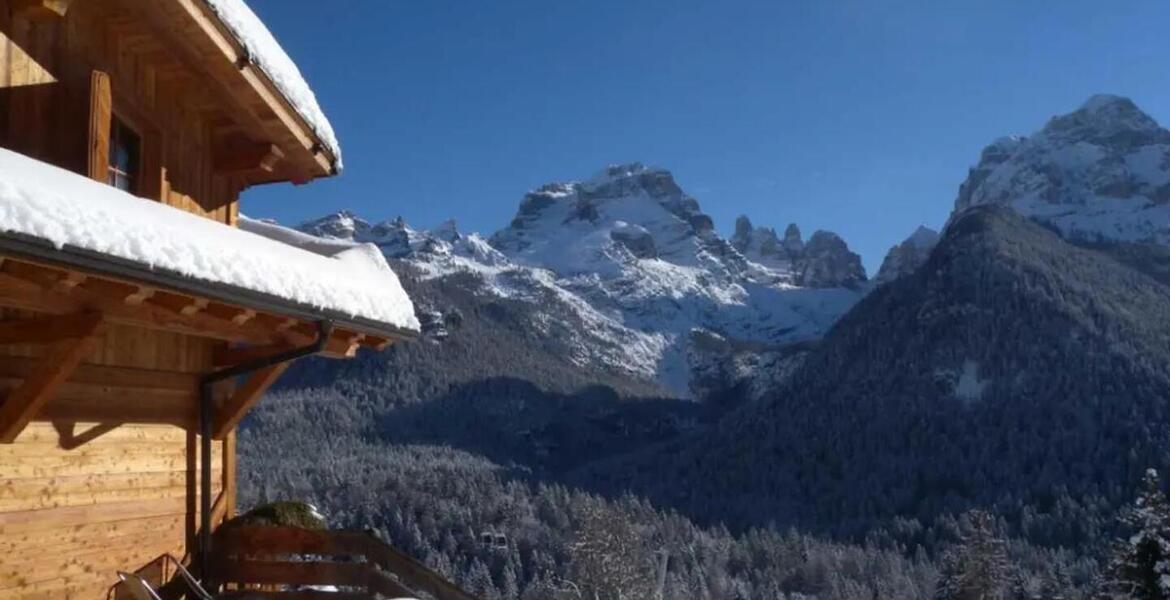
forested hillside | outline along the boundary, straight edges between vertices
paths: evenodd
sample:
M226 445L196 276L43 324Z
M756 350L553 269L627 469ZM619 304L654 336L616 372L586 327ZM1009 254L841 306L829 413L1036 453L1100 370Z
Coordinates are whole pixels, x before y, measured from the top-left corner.
M771 522L844 536L862 536L882 524L892 524L908 540L919 539L938 517L981 506L1005 517L1021 537L1049 547L1079 548L1095 544L1110 527L1114 509L1127 498L1147 467L1165 467L1170 450L1166 397L1170 397L1170 290L1156 279L1105 254L1075 246L1007 209L972 210L950 226L928 262L913 274L877 289L839 322L784 386L705 432L638 457L590 466L578 480L610 489L639 489L660 504L742 527ZM661 476L643 476L651 468Z

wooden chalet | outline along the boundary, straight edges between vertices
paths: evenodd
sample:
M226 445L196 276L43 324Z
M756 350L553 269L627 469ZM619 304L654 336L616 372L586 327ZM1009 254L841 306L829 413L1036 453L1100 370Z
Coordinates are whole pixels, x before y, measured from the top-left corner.
M293 360L313 353L345 359L361 348L379 350L417 330L411 306L384 262L370 267L386 278L327 279L346 262L240 229L238 195L248 186L277 182L305 183L340 171L340 150L311 93L286 55L241 0L0 0L0 579L0 598L123 598L116 571L136 572L179 597L174 568L162 557L172 555L227 591L253 584L336 584L339 598L405 595L420 588L439 598L468 598L421 566L365 534L239 529L218 538L212 532L236 511L235 430L241 419ZM279 556L312 551L319 561L281 562ZM287 593L268 597L317 598L324 592Z

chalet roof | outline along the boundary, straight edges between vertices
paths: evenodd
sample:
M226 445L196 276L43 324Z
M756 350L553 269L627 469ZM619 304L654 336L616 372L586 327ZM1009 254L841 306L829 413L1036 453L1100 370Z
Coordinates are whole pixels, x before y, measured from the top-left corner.
M131 195L101 183L5 149L0 149L0 242L39 245L54 251L63 262L80 256L154 276L177 278L211 292L303 312L312 311L357 331L394 336L419 330L412 303L376 246L356 244L328 252L314 252Z
M248 53L248 59L261 70L312 130L334 158L334 166L338 172L342 167L342 158L340 146L331 124L320 107L315 95L298 68L270 31L243 0L204 0L212 11Z

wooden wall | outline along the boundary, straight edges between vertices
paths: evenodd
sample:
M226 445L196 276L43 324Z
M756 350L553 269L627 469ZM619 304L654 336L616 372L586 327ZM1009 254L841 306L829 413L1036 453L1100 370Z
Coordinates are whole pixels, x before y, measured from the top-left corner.
M9 0L0 0L0 110L6 117L0 121L0 145L88 175L88 118L91 74L96 70L109 74L115 114L143 136L143 176L139 194L224 223L234 223L238 210L236 204L241 186L232 176L215 173L214 150L225 127L222 112L197 74L172 55L141 20L114 0L90 0L73 2L65 18L32 20L13 16Z
M198 447L196 429L198 375L211 370L212 341L116 326L108 328L100 345L12 445L0 445L0 598L107 598L119 570L140 570L161 581L171 574L155 560L166 552L187 560L195 547L198 522ZM14 0L0 0L0 145L91 177L89 138L94 71L107 73L113 113L142 134L144 175L139 194L227 224L235 224L241 180L215 172L215 149L237 132L197 72L177 58L121 0L75 0L64 18L32 19L14 13ZM234 435L226 441L216 444L214 469L220 518L235 511ZM34 347L0 346L0 398L20 383L44 350ZM20 314L0 309L0 318L17 318Z
M186 560L197 546L199 450L195 424L198 374L211 369L211 343L185 336L112 325L78 372L12 445L0 444L0 600L15 598L107 598L119 570L138 571L160 583L172 575L157 558L167 553ZM221 519L235 510L234 438L213 444L213 487L224 511L214 516ZM20 382L19 372L43 352L37 347L0 346L0 390L7 391ZM15 318L19 313L3 311L0 317Z

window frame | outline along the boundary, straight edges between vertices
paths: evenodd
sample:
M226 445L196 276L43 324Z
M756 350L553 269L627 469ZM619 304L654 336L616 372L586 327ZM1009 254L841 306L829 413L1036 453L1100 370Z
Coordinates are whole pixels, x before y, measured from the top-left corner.
M107 183L121 190L116 183L119 176L126 179L129 183L128 189L122 190L134 195L140 195L143 189L144 178L145 138L141 131L124 118L117 109L111 113L107 173ZM131 156L132 160L132 172L121 170L116 164L116 157L120 142L125 141L126 133L132 134L135 145Z

